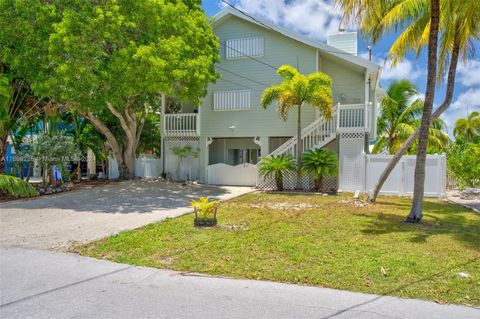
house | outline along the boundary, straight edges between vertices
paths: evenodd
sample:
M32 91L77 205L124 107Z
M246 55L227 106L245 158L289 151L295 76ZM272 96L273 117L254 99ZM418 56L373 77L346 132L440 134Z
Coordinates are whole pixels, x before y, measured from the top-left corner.
M275 69L284 64L290 64L305 74L320 71L329 75L333 81L333 94L336 112L332 119L325 119L309 106L303 107L302 124L302 150L319 147L339 152L339 172L338 187L343 190L363 189L364 178L363 156L368 150L369 141L375 139L377 108L376 97L380 67L362 58L357 56L357 34L349 32L339 33L328 38L328 45L290 31L258 18L249 16L232 8L226 8L214 17L213 28L219 39L221 60L215 67L222 77L208 87L208 93L198 106L162 99L162 121L163 171L174 178L198 180L209 184L266 186L269 182L258 178L256 166L261 157L273 154L294 153L296 145L296 115L293 111L286 122L280 119L274 106L264 109L260 107L260 98L264 88L281 81ZM178 166L179 159L172 150L188 145L199 153L182 160L182 165Z

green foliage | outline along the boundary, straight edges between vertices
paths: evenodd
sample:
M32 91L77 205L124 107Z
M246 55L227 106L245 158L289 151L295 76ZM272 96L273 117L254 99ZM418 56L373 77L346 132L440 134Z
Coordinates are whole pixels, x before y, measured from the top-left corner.
M380 114L377 120L377 130L378 138L373 149L373 153L380 153L384 151L394 155L401 147L405 140L419 128L424 102L422 99L417 99L411 102L418 92L414 84L407 80L399 80L391 83L380 105ZM432 123L429 131L428 150L429 153L437 153L444 152L449 139L446 133L446 125L442 120L438 119ZM412 154L416 152L416 143L406 152Z
M218 206L219 202L220 201L209 201L210 197L206 196L208 197L201 197L197 200L193 200L190 205L194 208L196 216L197 216L202 219L206 219L213 218L215 213L216 207Z
M151 152L157 156L160 156L161 152L161 141L160 137L161 133L159 124L160 118L159 114L151 113L146 115L144 127L140 138L137 150L137 154L141 154Z
M1 174L0 177L0 193L4 193L17 198L20 197L34 197L39 195L37 191L33 186L19 178L12 176L5 175Z
M331 78L326 74L319 72L313 73L307 76L303 75L290 65L282 65L276 73L284 79L280 84L274 85L264 90L261 99L261 106L266 109L272 102L277 101L277 109L280 116L283 120L287 119L289 110L295 107L301 107L302 103L307 103L322 113L325 117L330 118L332 112L333 102L331 86L332 82Z
M179 160L177 164L176 174L177 180L180 180L180 172L182 161L191 156L194 158L198 158L199 154L199 150L193 150L193 148L189 145L187 145L183 147L177 146L175 146L171 148L173 154L177 156Z
M475 140L476 136L480 136L480 113L475 111L468 114L467 118L460 118L456 120L455 125L453 132L455 137L464 137L467 141L471 141Z
M75 101L80 107L91 109L93 105L102 108L108 103L121 110L129 103L139 111L144 111L146 105L156 105L160 92L196 103L201 96L205 95L208 83L215 80L217 76L213 64L218 61L218 42L202 10L187 6L179 1L170 2L152 1L119 0L91 3L82 1L74 5L66 5L63 9L60 21L54 25L54 32L50 35L49 47L50 59L55 76L51 78L49 96L58 96L64 101ZM64 59L67 53L70 59Z
M471 142L467 142L464 138L458 137L455 142L450 145L447 150L447 165L448 173L452 175L455 179L457 184L460 188L471 187L480 187L480 144L476 144Z
M304 153L302 157L302 169L306 172L313 173L315 177L315 183L316 189L321 190L323 177L328 176L335 176L338 171L338 162L336 153L320 149L311 149Z
M64 135L64 132L50 132L38 135L33 146L32 156L34 160L38 160L44 170L50 171L52 165L56 165L57 168L63 172L65 164L70 161L77 161L81 155L79 152L78 148L74 141L71 137Z
M296 167L295 161L291 155L273 155L271 156L262 158L259 164L259 175L266 177L274 177L277 189L277 190L282 191L283 189L283 174L295 171Z

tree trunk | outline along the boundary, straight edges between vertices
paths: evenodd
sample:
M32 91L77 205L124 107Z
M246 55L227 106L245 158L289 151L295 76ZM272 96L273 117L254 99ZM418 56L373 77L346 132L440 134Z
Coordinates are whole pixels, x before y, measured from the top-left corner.
M457 69L460 47L459 26L457 25L450 64L448 74L446 93L444 101L433 114L431 118L431 122L435 121L450 105L453 97L453 93L455 84L456 70ZM372 193L370 196L370 201L375 202L378 195L383 185L404 154L418 137L419 129L417 129L402 145L383 172L376 184Z
M276 187L278 191L283 191L283 176L281 172L277 172L276 171L275 176Z
M421 124L419 132L419 139L416 160L414 183L413 199L411 211L406 220L406 222L416 223L421 221L422 217L425 176L425 167L430 124L435 93L435 87L437 68L437 48L438 38L439 16L440 9L439 4L439 0L431 0L431 19L429 40L428 49L428 65L427 82L424 106L422 114Z
M297 141L296 158L297 162L296 163L297 167L296 177L297 175L296 182L296 189L298 190L302 190L303 186L301 172L302 163L301 162L302 149L301 132L301 109L302 103L298 105L297 114Z
M125 145L123 152L116 138L104 123L97 118L95 116L92 112L87 112L86 116L100 133L104 135L112 149L113 153L118 165L120 179L130 179L135 177L135 167L136 151L143 129L145 121L145 115L143 112L139 122L140 125L137 125L137 117L134 111L127 105L124 110L123 114L118 110L114 108L112 104L107 103L107 107L112 114L117 118L125 134Z

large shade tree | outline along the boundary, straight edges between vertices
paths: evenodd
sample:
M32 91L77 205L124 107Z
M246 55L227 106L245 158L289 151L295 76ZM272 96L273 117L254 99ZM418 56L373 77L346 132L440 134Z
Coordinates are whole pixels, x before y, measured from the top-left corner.
M433 113L428 121L429 123L439 117L450 105L453 95L457 65L460 57L465 61L474 51L475 43L479 38L479 23L480 1L446 0L394 1L390 0L374 1L350 0L336 0L344 11L344 17L359 22L364 34L376 41L383 35L393 30L401 31L400 35L392 46L390 52L394 63L402 59L408 51L416 51L418 55L422 49L428 44L428 63L429 71L436 67L437 55L437 43L439 47L439 56L438 79L443 79L443 72L448 68L446 89L444 101ZM422 133L421 139L422 143L420 161L416 163L420 173L416 177L414 202L407 221L420 221L422 217L422 208L424 177L424 155L428 136L427 131L427 116L423 116L422 121L424 125L408 138L381 175L370 197L374 201L387 178L402 156ZM429 75L426 93L432 92L435 88L431 77ZM441 36L438 44L438 34L439 29ZM428 98L426 104L430 103Z
M118 0L60 1L54 5L49 1L24 0L20 1L0 0L0 23L14 30L16 22L25 28L17 32L0 32L0 41L5 42L6 62L22 76L32 80L35 92L85 116L106 139L119 165L120 178L128 178L134 176L135 155L146 117L159 107L161 93L197 104L200 98L205 95L208 83L218 78L213 66L218 60L218 41L197 1ZM114 134L105 121L113 117L122 134ZM46 76L33 75L22 66L27 65L36 72ZM40 47L31 49L33 43ZM22 32L29 41L25 42Z
M278 75L282 77L283 81L264 90L261 99L261 107L266 108L275 101L277 102L277 109L280 116L283 120L286 120L291 109L297 108L297 132L296 136L297 142L296 152L297 170L297 180L296 189L302 189L301 172L301 157L303 151L301 145L301 111L303 106L308 105L318 110L325 118L330 118L332 114L333 104L332 91L331 87L332 81L328 75L320 72L316 72L305 76L293 67L288 65L283 65L277 71Z

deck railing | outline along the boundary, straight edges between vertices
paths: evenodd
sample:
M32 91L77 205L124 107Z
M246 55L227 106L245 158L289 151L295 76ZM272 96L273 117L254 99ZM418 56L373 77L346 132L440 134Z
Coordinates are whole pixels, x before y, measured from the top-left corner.
M328 119L321 117L317 119L302 130L301 141L302 153L310 149L323 147L334 139L337 133L348 132L364 132L368 130L368 121L370 108L370 104L354 104L344 105L338 104L333 111L332 118ZM297 138L293 137L269 154L269 156L274 155L289 154L295 157L297 144Z
M199 114L195 113L178 113L174 114L164 114L163 123L163 132L165 136L198 136L200 133L200 121Z

